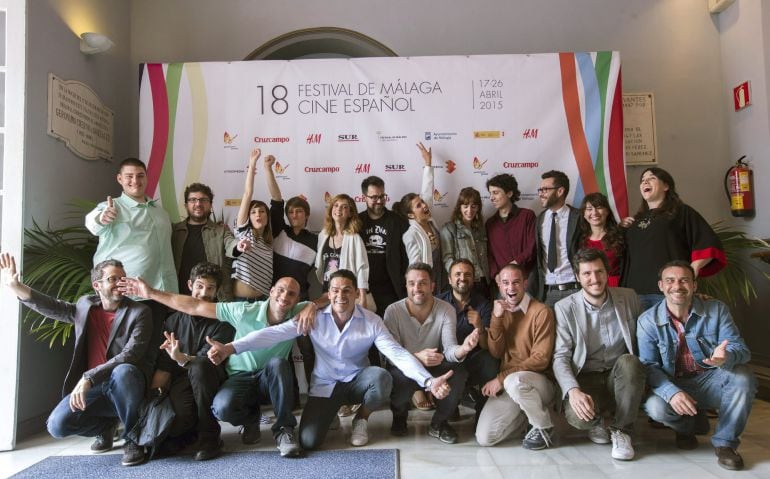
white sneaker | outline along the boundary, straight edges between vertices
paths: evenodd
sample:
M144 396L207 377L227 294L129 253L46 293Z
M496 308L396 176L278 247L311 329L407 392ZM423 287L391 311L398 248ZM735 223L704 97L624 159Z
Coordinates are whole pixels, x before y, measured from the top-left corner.
M611 455L613 459L623 460L628 461L634 458L635 453L630 436L620 430L612 429L611 432L612 450Z
M606 428L602 425L597 425L588 431L588 437L593 443L598 444L608 444L611 442L609 433Z
M352 430L350 440L351 445L359 447L364 446L368 443L368 423L367 419L360 418L352 420Z

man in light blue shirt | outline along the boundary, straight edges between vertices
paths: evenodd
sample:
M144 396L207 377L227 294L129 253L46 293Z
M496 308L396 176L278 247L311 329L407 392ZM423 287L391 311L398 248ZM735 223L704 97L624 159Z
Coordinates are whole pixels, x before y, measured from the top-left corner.
M388 404L391 392L392 382L390 374L382 368L369 365L368 350L373 345L406 375L428 389L440 400L449 393L448 378L452 375L451 371L435 379L406 349L396 342L377 315L356 305L356 277L349 270L339 270L330 276L329 298L330 305L316 313L315 323L309 334L316 353L316 363L312 374L308 401L304 409L300 424L300 443L305 450L315 449L321 445L340 406L344 404L362 404L352 422L351 446L362 446L368 443L368 416L374 411ZM253 332L226 345L215 345L208 353L213 362L221 361L231 355L271 346L277 342L293 339L300 334L295 322L288 322Z

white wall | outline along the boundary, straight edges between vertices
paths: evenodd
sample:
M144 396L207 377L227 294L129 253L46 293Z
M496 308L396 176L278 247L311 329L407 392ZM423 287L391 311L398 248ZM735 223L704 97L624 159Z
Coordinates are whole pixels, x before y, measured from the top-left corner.
M138 88L137 72L129 60L130 40L130 5L122 0L35 0L28 3L27 96L25 179L25 225L29 226L33 218L43 225L48 222L57 227L66 225L62 215L70 210L65 204L75 198L99 200L120 190L114 178L115 164L104 162L88 162L73 155L62 143L47 135L47 73L54 73L64 79L81 81L90 86L115 113L114 154L118 161L130 153L135 142L130 136L128 125L134 120L129 113ZM59 399L61 387L71 354L71 346L49 350L47 343L36 342L23 330L21 344L21 361L18 418L20 436L37 429ZM96 30L112 38L116 46L108 53L88 58L79 52L79 39L64 20L76 26Z

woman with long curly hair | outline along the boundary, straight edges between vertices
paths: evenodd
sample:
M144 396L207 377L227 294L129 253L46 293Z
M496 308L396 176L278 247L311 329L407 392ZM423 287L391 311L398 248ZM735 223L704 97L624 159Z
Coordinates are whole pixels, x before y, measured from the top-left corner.
M586 195L581 203L579 210L579 234L578 243L581 248L590 248L599 250L604 252L609 262L608 283L610 287L619 287L624 248L623 235L606 196L599 192Z

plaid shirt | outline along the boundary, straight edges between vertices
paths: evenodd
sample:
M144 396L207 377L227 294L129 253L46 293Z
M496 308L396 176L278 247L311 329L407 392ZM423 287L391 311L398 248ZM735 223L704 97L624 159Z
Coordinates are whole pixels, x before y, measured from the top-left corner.
M705 371L695 361L685 339L685 323L678 318L669 310L668 313L669 320L677 332L677 347L675 373L675 377L690 376Z

